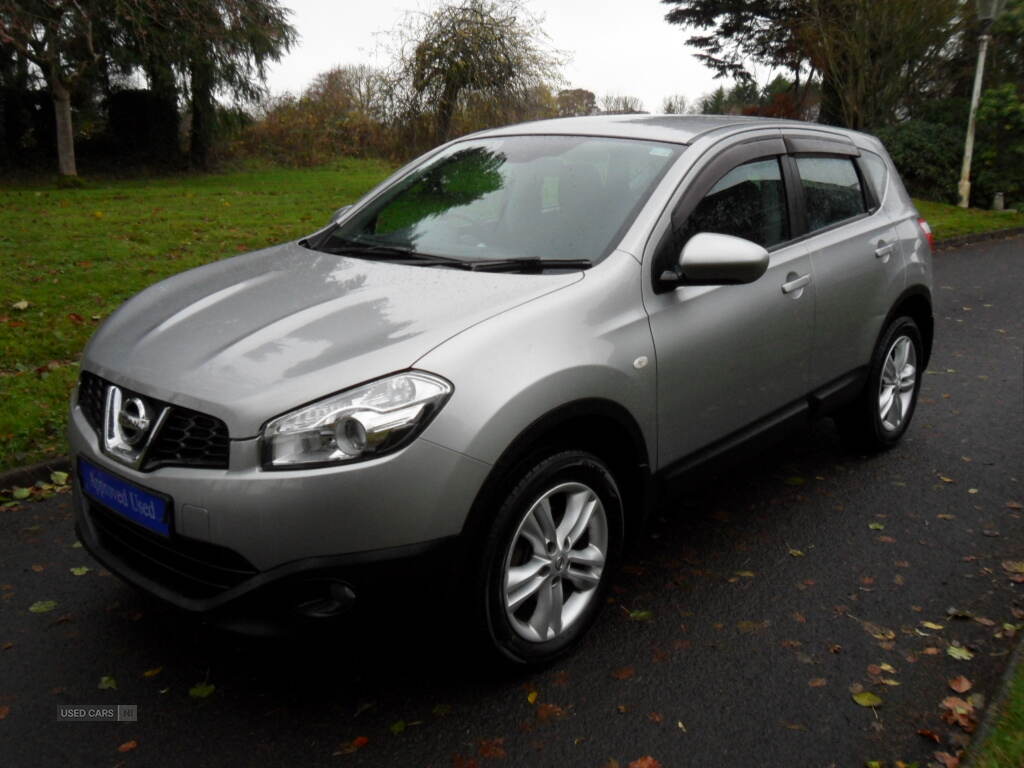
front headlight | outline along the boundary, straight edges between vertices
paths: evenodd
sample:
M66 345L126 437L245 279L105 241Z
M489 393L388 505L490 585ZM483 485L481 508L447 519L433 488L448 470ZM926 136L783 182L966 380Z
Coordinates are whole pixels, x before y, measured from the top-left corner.
M425 427L451 394L452 385L440 377L417 371L409 371L380 379L314 403L268 422L263 431L263 463L265 469L284 469L337 464L372 458L398 449L408 444Z

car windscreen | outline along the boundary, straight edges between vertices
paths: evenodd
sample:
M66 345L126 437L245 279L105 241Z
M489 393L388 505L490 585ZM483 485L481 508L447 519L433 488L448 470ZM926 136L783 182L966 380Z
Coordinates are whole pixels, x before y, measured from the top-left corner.
M610 252L653 188L685 145L613 138L533 135L461 141L433 156L346 221L337 226L315 245L319 250L342 252L346 244L395 249L470 262L515 259L579 259L596 263Z

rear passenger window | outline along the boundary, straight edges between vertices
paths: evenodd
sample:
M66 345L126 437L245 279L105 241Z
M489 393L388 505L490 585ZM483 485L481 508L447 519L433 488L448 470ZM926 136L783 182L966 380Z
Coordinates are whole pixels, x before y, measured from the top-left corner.
M808 228L811 232L859 215L866 212L865 198L859 177L851 158L799 156L795 158L804 191Z
M721 178L700 202L688 218L682 234L682 244L698 232L709 232L737 236L757 243L767 248L789 239L788 212L780 165L777 157L751 162L738 166Z

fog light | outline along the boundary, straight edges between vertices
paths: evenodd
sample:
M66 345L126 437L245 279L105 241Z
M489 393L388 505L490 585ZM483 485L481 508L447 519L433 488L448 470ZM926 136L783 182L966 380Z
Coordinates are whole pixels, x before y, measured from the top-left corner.
M315 619L332 617L340 615L348 611L354 606L355 598L354 592L350 586L344 582L333 580L307 582L306 588L312 587L316 590L312 595L308 594L297 602L294 607L295 611L302 616Z

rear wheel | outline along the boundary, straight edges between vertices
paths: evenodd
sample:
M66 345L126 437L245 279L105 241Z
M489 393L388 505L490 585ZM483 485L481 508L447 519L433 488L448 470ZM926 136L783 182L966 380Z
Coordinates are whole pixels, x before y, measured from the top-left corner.
M617 563L621 547L623 522L621 497L612 474L599 458L581 451L564 451L526 464L525 470L509 479L494 522L482 545L475 594L481 627L492 648L505 659L524 664L544 663L562 654L579 641L596 618L605 599L610 574Z
M909 317L900 317L893 321L882 335L873 355L865 388L859 398L838 415L836 420L844 437L855 448L861 450L883 450L896 444L906 431L913 415L921 383L920 361L924 358L921 334L914 320Z

